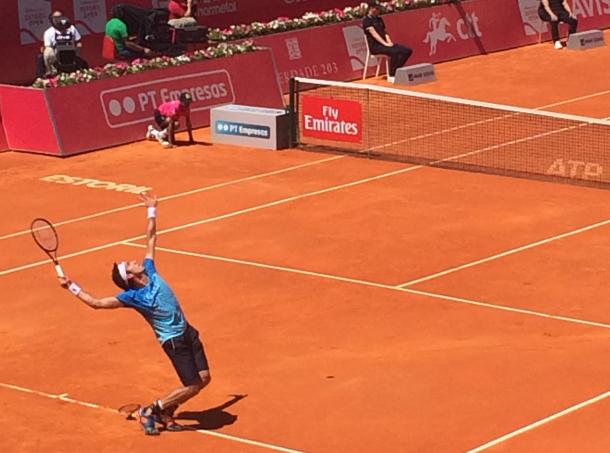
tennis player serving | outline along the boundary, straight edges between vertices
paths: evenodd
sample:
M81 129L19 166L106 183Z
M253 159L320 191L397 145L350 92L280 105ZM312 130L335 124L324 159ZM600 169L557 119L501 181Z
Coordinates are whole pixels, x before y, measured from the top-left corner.
M154 261L156 238L156 214L157 198L153 195L145 193L139 196L147 209L147 247L143 263L132 261L115 263L112 270L112 281L123 290L118 296L98 298L87 292L67 276L59 277L61 286L67 289L79 299L94 309L111 309L125 307L132 308L139 312L152 327L158 340L174 367L183 385L139 411L140 422L146 435L158 435L157 422L169 431L179 431L184 428L175 422L173 415L178 406L198 394L211 380L207 359L197 330L188 323L177 299L173 291L157 272Z

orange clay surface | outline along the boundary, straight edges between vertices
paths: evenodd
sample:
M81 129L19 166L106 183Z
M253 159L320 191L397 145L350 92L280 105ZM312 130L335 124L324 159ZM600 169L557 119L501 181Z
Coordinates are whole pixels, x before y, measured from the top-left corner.
M469 450L503 452L608 452L610 401L610 316L609 299L610 205L607 191L571 186L293 150L275 152L204 144L167 150L152 142L142 142L64 159L8 152L0 153L0 287L3 307L0 325L0 452L296 452L464 452ZM27 229L32 218L43 215L59 225L60 257L68 275L97 297L117 294L109 278L113 260L141 259L146 214L134 194L41 180L56 174L151 187L159 195L157 268L174 288L191 323L201 331L214 378L207 390L180 408L181 423L200 430L145 438L136 422L124 420L115 409L126 403L150 401L178 385L177 378L146 323L132 310L93 311L58 286L52 267L33 243ZM610 117L609 47L584 52L558 51L546 44L437 65L438 82L415 88L423 91L529 107L600 117ZM209 130L198 130L195 138L208 143Z

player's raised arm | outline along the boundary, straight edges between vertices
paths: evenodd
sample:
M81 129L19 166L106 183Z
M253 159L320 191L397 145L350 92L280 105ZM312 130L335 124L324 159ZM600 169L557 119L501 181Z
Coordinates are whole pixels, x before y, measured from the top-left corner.
M63 288L67 289L79 299L92 308L97 309L111 309L123 307L125 305L115 297L111 297L97 298L82 289L79 285L72 281L66 276L62 277L59 277L60 284Z
M148 217L147 226L147 247L145 257L146 258L154 260L154 256L156 243L156 216L157 196L145 192L140 195L140 200L142 200L147 209L147 219Z

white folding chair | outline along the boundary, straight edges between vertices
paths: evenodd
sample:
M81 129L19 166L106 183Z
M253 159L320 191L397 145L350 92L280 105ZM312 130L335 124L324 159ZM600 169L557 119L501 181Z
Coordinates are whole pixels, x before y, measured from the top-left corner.
M374 56L377 62L377 67L375 77L378 77L380 72L382 60L385 60L386 74L389 74L389 56L381 54L372 55L368 45L368 41L365 36L366 53L365 62L364 60L363 80L366 79L367 73L368 68L371 57Z

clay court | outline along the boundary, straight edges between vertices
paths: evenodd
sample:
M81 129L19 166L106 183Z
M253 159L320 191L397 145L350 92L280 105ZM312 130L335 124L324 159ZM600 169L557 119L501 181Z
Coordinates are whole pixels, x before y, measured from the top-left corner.
M267 151L210 144L209 129L194 133L199 144L168 150L146 141L63 159L10 152L0 153L0 208L5 212L0 229L0 284L4 307L1 319L0 420L5 429L0 448L4 452L144 452L168 450L185 452L461 452L608 451L610 407L610 291L606 279L610 268L610 207L606 190L301 150ZM28 227L34 217L48 217L58 228L60 261L68 275L97 297L116 294L109 275L113 260L142 258L146 214L134 194L100 181L151 188L159 197L157 267L176 292L190 322L200 330L211 365L213 383L181 409L180 421L194 430L146 438L136 423L124 420L115 410L126 403L144 403L178 385L177 378L147 324L132 310L92 310L59 287L53 267L33 242ZM418 91L599 118L610 118L609 46L586 51L556 51L547 43L436 65L438 82L417 87Z

